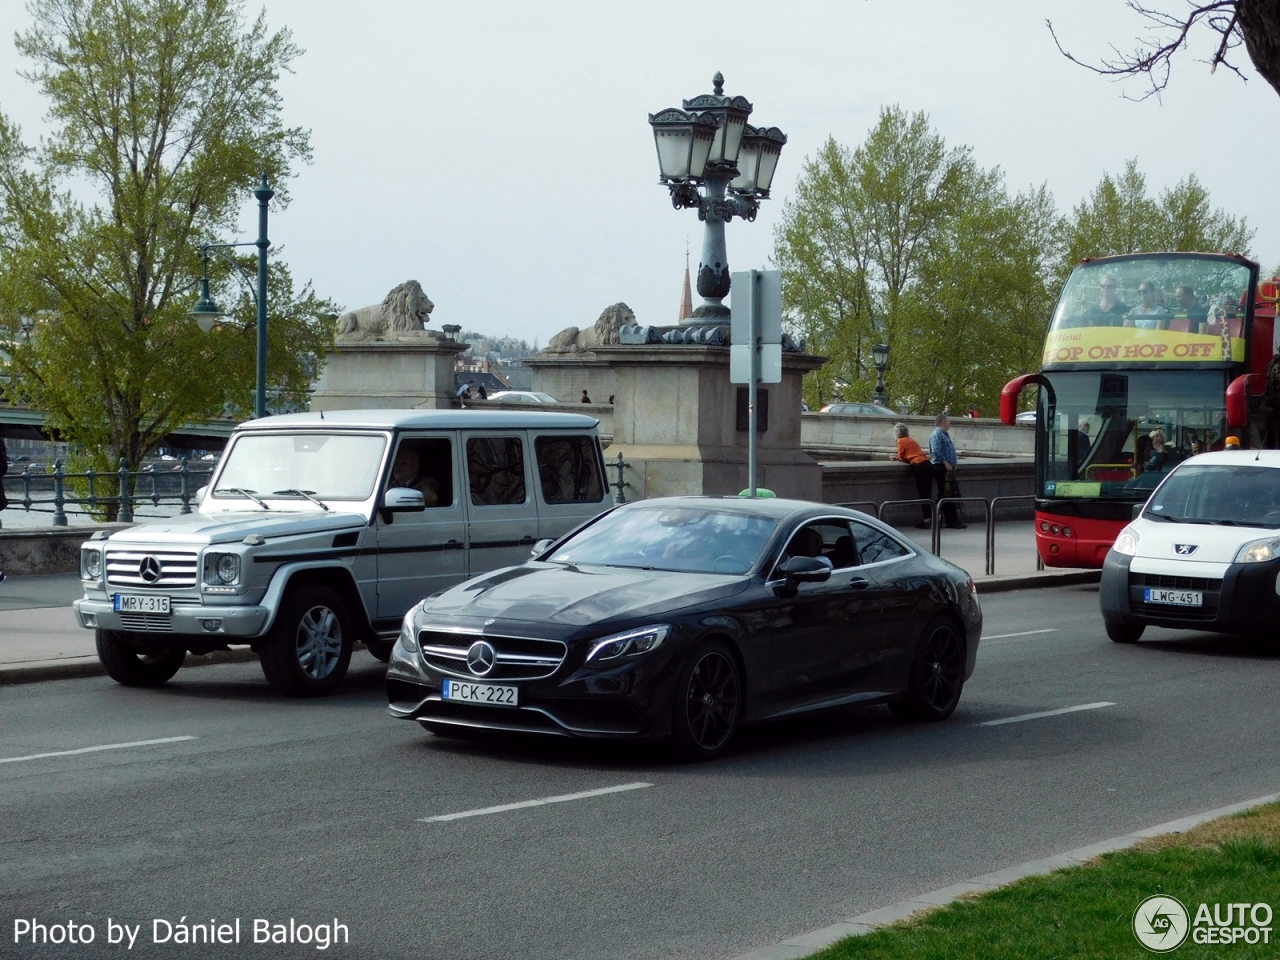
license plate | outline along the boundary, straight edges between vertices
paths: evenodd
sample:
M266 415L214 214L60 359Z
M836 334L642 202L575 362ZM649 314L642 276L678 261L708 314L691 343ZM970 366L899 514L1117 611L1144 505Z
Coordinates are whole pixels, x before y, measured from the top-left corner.
M117 612L132 612L166 614L170 613L170 596L115 594L113 598L113 609Z
M1203 605L1203 594L1199 591L1145 588L1145 602L1151 604L1161 604L1194 607L1199 607Z
M442 699L476 704L503 707L517 707L518 687L510 686L476 683L445 679L442 685Z

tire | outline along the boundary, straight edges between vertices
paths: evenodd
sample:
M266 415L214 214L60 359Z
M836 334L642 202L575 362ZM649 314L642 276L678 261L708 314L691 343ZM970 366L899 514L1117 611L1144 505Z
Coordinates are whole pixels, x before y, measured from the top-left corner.
M336 690L347 671L354 643L348 610L341 597L330 588L315 583L289 590L266 642L261 646L260 659L264 674L274 688L285 695L297 697L312 697L328 695Z
M138 649L131 645L125 632L97 629L95 633L97 653L108 675L114 680L126 686L151 687L162 685L174 676L181 667L186 655L185 647L173 647L151 652Z
M1141 637L1145 629L1145 625L1129 625L1116 621L1105 621L1105 628L1108 636L1113 642L1125 644L1136 643Z
M707 641L696 647L677 676L673 707L672 738L675 751L686 760L701 761L715 759L727 751L740 724L743 699L741 675L735 659L726 646L718 641Z
M396 641L378 641L366 641L366 648L371 655L376 659L385 664L389 662Z
M911 669L906 696L888 705L896 718L909 722L937 722L947 719L954 711L962 694L965 649L958 627L951 619L936 616L924 627Z

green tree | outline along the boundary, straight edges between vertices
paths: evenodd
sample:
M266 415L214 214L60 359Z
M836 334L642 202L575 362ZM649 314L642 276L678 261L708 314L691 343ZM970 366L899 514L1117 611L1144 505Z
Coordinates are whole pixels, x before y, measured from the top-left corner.
M794 332L832 360L806 382L806 399L812 406L834 399L866 399L872 395L876 377L871 361L871 345L882 341L891 345L891 398L896 405L926 412L949 402L993 406L1002 383L1040 350L1051 303L1049 285L1057 258L1058 216L1045 189L1009 198L1000 172L979 170L967 148L949 148L921 112L910 116L897 107L884 109L863 145L851 150L832 139L806 161L793 199L787 204L775 236L774 259L784 273L784 308Z
M279 204L287 203L291 164L310 159L308 132L282 125L278 77L300 53L287 30L269 33L262 15L247 23L240 0L31 0L32 28L16 37L17 50L34 65L24 75L48 98L50 128L35 147L25 143L17 127L0 113L0 324L12 335L23 318L35 319L33 336L14 347L7 393L47 411L49 426L89 449L103 467L123 457L132 467L180 425L212 416L246 416L251 408L256 333L251 298L225 264L217 261L216 294L224 304L240 301L233 320L203 334L185 313L193 301L200 267L197 245L231 237L261 173L271 175ZM285 397L302 397L330 339L335 307L305 285L297 291L287 268L276 261L270 270L269 389Z

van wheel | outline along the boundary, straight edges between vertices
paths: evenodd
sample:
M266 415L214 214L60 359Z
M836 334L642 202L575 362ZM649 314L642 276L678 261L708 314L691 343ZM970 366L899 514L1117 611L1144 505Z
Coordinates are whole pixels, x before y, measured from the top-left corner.
M1136 643L1144 633L1145 625L1129 625L1116 621L1105 621L1105 628L1108 636L1113 642L1127 644Z
M330 694L337 689L347 671L353 647L353 636L347 607L341 597L329 587L313 584L289 591L269 636L262 646L259 659L266 678L279 692L296 697L312 697Z
M187 652L184 647L172 647L156 651L146 651L138 649L129 643L128 634L123 632L99 629L94 632L98 656L111 679L127 686L149 687L162 685L174 676L181 667Z

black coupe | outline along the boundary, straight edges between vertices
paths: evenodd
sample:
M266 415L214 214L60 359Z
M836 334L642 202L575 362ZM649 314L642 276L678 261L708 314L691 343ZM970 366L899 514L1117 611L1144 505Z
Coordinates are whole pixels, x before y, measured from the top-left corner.
M950 716L975 665L983 617L968 573L922 550L889 527L862 513L828 505L779 499L669 498L626 504L599 516L554 544L540 544L531 562L483 575L423 601L407 613L386 678L391 714L441 733L476 728L587 737L670 738L684 756L707 759L725 752L739 725L843 704L884 702L903 720L938 721Z

